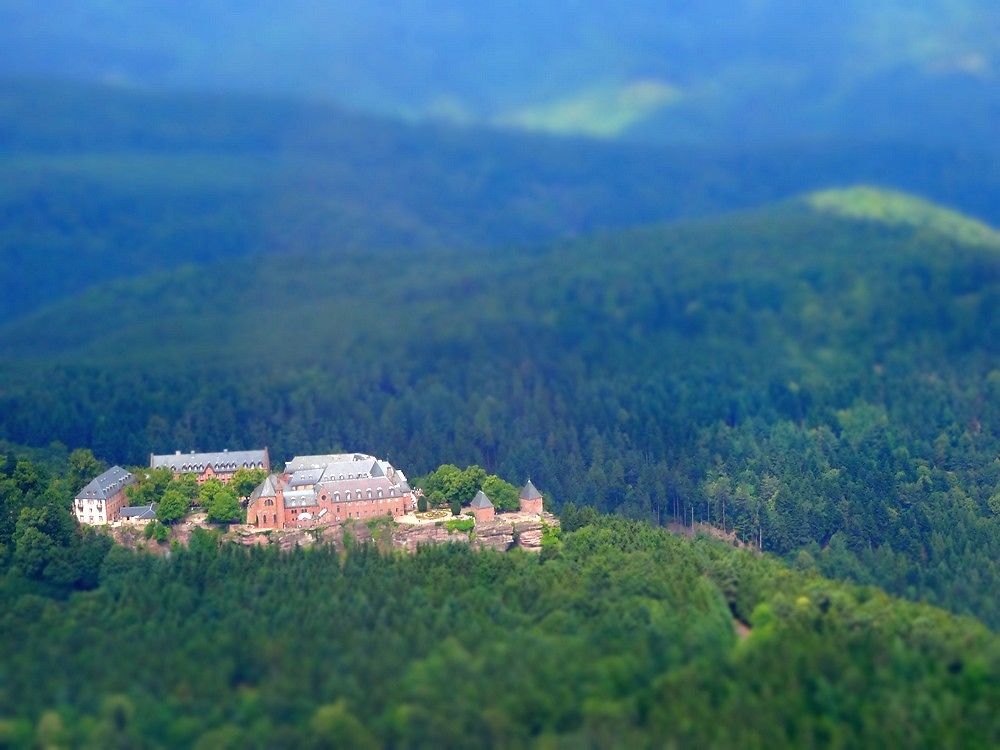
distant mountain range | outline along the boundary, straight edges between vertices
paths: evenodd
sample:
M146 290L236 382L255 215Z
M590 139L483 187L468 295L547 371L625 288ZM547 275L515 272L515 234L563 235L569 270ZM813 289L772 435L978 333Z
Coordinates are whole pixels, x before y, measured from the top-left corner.
M202 94L153 94L92 85L17 79L0 84L0 274L15 281L0 298L0 320L11 319L58 298L112 278L140 275L155 269L262 253L304 253L448 246L470 250L540 242L600 230L744 208L818 188L865 181L913 191L992 221L1000 221L1000 150L918 146L872 140L830 140L756 149L649 147L441 125L412 125L348 113L334 106L280 99Z
M713 0L667 4L653 0L564 0L528 5L500 0L384 3L358 0L271 0L250 4L230 0L207 3L114 3L68 0L39 3L17 0L0 6L0 74L69 76L121 85L283 94L313 98L385 114L659 142L695 142L703 145L772 144L790 139L874 137L930 145L951 144L978 145L995 137L1000 104L1000 15L993 0L863 1Z

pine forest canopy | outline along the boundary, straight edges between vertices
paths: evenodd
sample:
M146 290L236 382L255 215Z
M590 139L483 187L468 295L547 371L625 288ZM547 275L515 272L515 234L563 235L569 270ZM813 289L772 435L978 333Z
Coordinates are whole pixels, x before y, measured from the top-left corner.
M606 235L487 256L444 250L384 255L382 262L392 273L373 273L370 256L360 252L259 258L241 267L237 285L228 266L208 266L107 285L3 327L4 390L0 393L0 436L20 443L89 446L107 460L129 462L171 445L255 443L282 456L363 445L423 474L442 463L480 464L499 476L531 476L544 484L557 504L573 501L651 521L709 522L835 576L881 585L894 593L928 600L998 625L998 420L1000 377L996 368L998 247L988 227L899 194L864 189L816 196L750 213Z
M77 450L48 469L10 454L0 464L0 638L18 645L0 658L0 742L6 747L70 746L125 747L502 747L823 746L981 747L990 745L1000 729L995 709L1000 672L1000 639L976 621L785 566L775 559L700 538L691 541L639 522L597 517L592 508L565 507L561 532L547 534L541 553L473 551L466 545L446 545L404 554L354 542L281 552L277 546L249 549L220 541L216 533L196 528L187 545L167 547L168 529L150 524L143 551L112 544L108 536L74 524L68 508L73 493L103 468L89 451Z
M0 473L0 640L0 735L0 747L533 747L995 747L1000 745L1000 292L1000 18L993 0L842 2L771 0L497 2L316 0L110 3L96 0L7 1L0 11ZM72 499L112 465L147 467L151 453L266 445L275 458L356 450L389 457L411 477L430 545L404 554L393 518L358 519L327 529L246 530L244 498L265 480L263 469L223 483L142 468L124 500L157 516L144 527L95 528L76 522ZM543 490L546 514L531 527L511 527L507 553L491 550L487 516L520 508L524 478ZM450 518L478 496L478 518Z

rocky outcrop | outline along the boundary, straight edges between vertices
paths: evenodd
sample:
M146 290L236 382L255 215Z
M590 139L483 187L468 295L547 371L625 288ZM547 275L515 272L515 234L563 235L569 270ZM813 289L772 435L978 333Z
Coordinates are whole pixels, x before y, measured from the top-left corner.
M282 551L287 551L299 547L307 548L312 546L315 542L315 536L309 531L301 529L282 531L276 538L276 542Z
M239 544L245 546L265 546L271 544L271 539L269 535L264 533L255 533L253 534L237 534L235 537L235 541Z
M559 526L559 520L553 515L546 513L540 517L517 514L501 514L493 520L477 524L471 532L449 531L444 523L439 524L398 525L393 532L393 546L410 551L416 550L419 546L428 544L469 543L479 548L506 551L515 547L520 547L530 551L541 551L544 529L548 526Z
M515 544L514 524L501 518L490 521L476 524L473 537L475 545L481 548L493 549L499 551L507 551Z
M423 525L400 525L393 531L393 546L412 552L422 545L433 544L446 544L450 542L466 543L470 540L467 532L450 532L443 525L425 524Z
M542 522L527 522L515 525L518 546L530 551L540 551L542 546L543 526Z
M537 516L507 512L498 516L493 520L476 525L472 531L448 530L447 520L434 523L410 524L401 523L370 526L362 521L294 529L259 531L245 527L233 527L227 536L235 543L245 546L260 546L274 544L284 551L298 547L307 548L317 544L330 544L341 548L349 534L356 543L375 543L384 548L394 548L412 552L422 545L455 543L470 544L478 548L506 551L517 546L530 551L540 551L545 528L559 525L559 519L547 513Z

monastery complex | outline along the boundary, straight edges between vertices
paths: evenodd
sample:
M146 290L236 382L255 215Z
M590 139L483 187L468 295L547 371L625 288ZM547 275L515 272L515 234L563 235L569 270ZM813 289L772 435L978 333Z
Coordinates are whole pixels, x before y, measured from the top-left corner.
M321 523L337 523L350 519L368 519L383 516L400 516L414 509L416 505L415 495L402 471L396 469L389 462L364 454L354 453L303 456L292 459L281 474L271 474L251 494L247 507L247 523L258 528L274 529L293 528Z
M412 489L405 474L386 460L360 453L348 453L298 456L289 461L280 473L272 473L268 449L257 450L150 455L150 468L169 468L175 476L193 475L199 485L213 478L227 484L239 469L261 469L269 474L246 500L246 525L261 530L297 529L384 517L414 519L420 490ZM131 520L146 521L155 518L155 506L129 507L125 489L136 482L135 475L116 465L91 481L74 499L74 512L80 524L101 525ZM463 511L473 517L477 526L495 521L497 509L481 489ZM543 497L529 479L520 491L519 514L542 516Z

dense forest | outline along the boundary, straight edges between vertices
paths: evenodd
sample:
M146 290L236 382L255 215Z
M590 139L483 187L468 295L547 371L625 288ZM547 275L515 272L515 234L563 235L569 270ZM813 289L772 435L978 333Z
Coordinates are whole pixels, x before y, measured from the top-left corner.
M987 226L910 198L869 190L822 193L797 202L742 215L606 235L488 256L445 250L385 255L377 264L360 251L261 258L240 268L238 284L229 265L190 269L109 285L3 327L0 438L30 445L88 446L106 460L142 464L151 451L269 445L274 456L336 449L373 451L418 476L443 463L478 464L503 477L532 477L551 494L555 508L569 501L655 523L708 523L825 575L873 584L1000 625L1000 488L997 350L1000 241Z
M250 549L220 543L214 532L201 531L166 555L132 551L76 526L68 511L71 494L101 467L89 452L76 450L58 471L9 456L0 469L0 638L10 645L0 662L0 745L7 747L528 747L661 747L665 746L818 747L988 747L999 740L1000 639L977 622L780 564L777 560L703 539L688 540L640 522L599 516L590 508L564 507L562 536L550 539L540 554L476 552L463 545L423 548L413 556L354 542L282 553L275 547Z
M701 148L647 147L495 132L482 129L400 123L349 113L334 106L246 96L159 94L93 85L0 79L0 277L15 280L0 298L0 321L14 318L57 299L112 279L185 264L230 260L233 274L244 272L238 260L254 254L297 254L452 247L480 254L483 249L544 241L593 231L751 206L831 184L869 180L917 192L999 222L1000 158L990 149L837 138L781 143L740 151L727 142Z
M995 0L698 0L554 0L541 4L445 0L215 0L204 3L0 2L0 457L0 749L223 748L1000 748L1000 19ZM295 456L335 452L374 454L406 473L414 517L350 518L308 510L310 479L267 477ZM210 477L149 468L151 453L229 451L222 467L236 468L236 451L267 448L270 463ZM258 529L256 509L283 501L302 509L283 529ZM89 526L124 503L123 521Z

